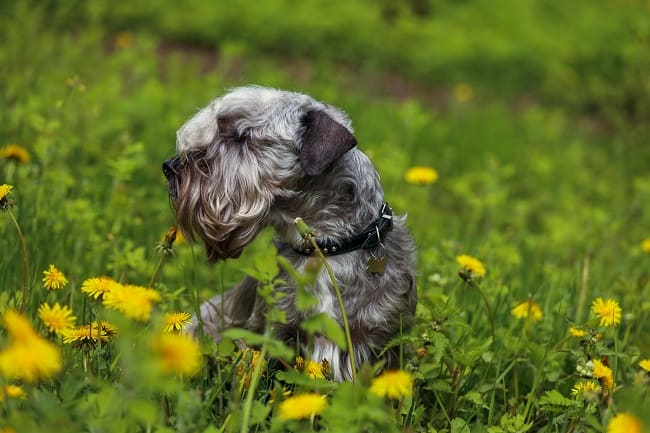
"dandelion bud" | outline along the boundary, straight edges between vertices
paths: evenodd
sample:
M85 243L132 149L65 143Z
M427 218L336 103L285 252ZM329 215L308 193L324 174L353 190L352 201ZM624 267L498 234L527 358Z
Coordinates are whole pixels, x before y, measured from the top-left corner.
M302 218L299 217L294 220L297 229L300 234L303 238L304 239L310 239L314 237L315 237L315 231L311 228L304 222Z

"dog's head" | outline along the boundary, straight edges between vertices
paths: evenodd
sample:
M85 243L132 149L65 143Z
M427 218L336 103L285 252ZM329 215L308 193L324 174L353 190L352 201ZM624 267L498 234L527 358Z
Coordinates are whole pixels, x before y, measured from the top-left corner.
M339 158L357 144L349 121L343 112L306 95L253 86L238 88L215 100L184 124L177 133L177 155L162 164L178 225L186 236L194 241L197 237L203 240L210 261L239 256L246 245L250 243L264 225L276 197L298 188L304 177L321 175Z

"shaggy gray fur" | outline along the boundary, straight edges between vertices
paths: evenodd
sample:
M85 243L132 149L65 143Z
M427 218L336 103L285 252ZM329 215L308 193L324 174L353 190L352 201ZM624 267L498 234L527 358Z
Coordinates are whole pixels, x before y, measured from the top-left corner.
M368 157L356 148L350 121L342 111L302 94L254 86L235 89L215 100L184 124L177 133L177 157L166 162L165 173L178 224L187 238L203 240L210 262L238 256L264 226L275 228L277 249L301 272L309 258L295 252L292 247L303 247L305 243L295 228L294 219L299 216L316 231L318 238L341 241L361 232L377 218L384 198L378 175ZM350 324L357 364L374 360L389 340L412 325L416 302L414 279L414 244L404 225L405 217L394 217L393 229L384 240L387 268L382 276L367 275L365 269L371 251L362 249L327 258L341 289ZM223 327L238 326L261 332L265 328L264 303L257 294L257 282L249 277L235 287L202 303L199 320L195 319L190 331L196 333L200 322L204 332L218 341ZM313 361L328 360L336 380L351 379L349 356L322 336L315 336L309 348L303 346L304 355ZM295 289L289 285L277 288L286 294L277 305L286 312L287 323L273 324L276 335L288 342L306 341L299 325L306 315L295 310ZM315 312L324 312L342 324L339 308L328 276L324 268L311 289L319 302ZM388 351L387 366L395 366L395 356ZM285 281L291 281L287 275L279 275Z

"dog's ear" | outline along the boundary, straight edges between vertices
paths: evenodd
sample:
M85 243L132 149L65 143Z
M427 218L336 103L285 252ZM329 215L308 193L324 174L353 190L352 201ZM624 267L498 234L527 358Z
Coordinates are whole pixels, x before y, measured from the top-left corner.
M300 139L302 145L299 156L299 162L306 173L311 176L320 174L336 160L357 144L357 141L353 134L345 127L336 121L322 110L310 110L301 118L302 128L302 133Z

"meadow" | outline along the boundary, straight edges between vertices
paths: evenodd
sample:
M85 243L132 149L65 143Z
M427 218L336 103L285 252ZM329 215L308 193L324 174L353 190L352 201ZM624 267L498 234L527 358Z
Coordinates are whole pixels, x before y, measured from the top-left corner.
M195 432L274 431L507 433L522 432L650 432L650 4L646 1L437 0L320 2L272 0L259 2L156 1L18 1L0 3L0 404L0 432ZM273 337L232 330L221 343L191 340L179 333L202 300L229 288L248 274L258 278L270 305L279 263L267 229L238 259L209 266L201 244L192 245L176 233L160 163L175 153L175 130L196 111L230 87L252 83L304 92L344 109L352 119L359 145L380 171L387 199L396 214L405 214L418 248L418 307L416 325L390 343L401 351L401 369L377 375L378 366L360 366L356 382L332 383L323 360L305 360ZM340 340L341 331L314 321L313 326ZM241 339L251 347L243 351L236 343Z

